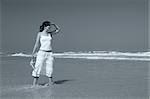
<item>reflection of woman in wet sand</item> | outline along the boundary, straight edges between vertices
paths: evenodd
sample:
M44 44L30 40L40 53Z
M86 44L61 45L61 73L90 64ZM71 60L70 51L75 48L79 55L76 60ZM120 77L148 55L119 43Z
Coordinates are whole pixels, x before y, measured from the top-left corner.
M33 84L34 86L38 84L38 80L40 75L42 74L47 76L49 80L49 81L47 85L49 85L53 84L52 76L53 68L53 64L52 49L51 44L52 36L57 33L59 32L60 28L55 24L48 21L44 21L40 27L40 31L37 35L36 41L33 49L31 62L29 63L33 66L33 70L32 75L34 77ZM38 47L39 49L39 50L37 54L36 61L35 60L35 54ZM53 25L55 28L55 30L49 32L49 30L50 30ZM32 64L36 63L35 64L35 65Z

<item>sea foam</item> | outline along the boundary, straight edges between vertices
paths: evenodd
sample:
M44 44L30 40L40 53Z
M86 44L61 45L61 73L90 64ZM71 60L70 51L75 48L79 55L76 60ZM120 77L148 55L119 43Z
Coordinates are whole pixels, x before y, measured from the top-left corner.
M133 53L129 52L125 52L109 51L90 51L88 52L69 52L55 53L51 54L56 58L70 58L89 59L95 60L97 59L112 60L128 60L143 61L150 61L150 52L139 52ZM20 57L31 57L31 54L21 53L14 53L12 54L8 54L7 56L11 57L15 56Z

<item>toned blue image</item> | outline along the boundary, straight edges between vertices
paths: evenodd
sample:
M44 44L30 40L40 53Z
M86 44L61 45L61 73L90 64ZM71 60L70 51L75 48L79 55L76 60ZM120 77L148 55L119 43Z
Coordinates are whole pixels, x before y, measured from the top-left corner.
M0 98L3 99L148 99L149 97L149 81L148 83L149 73L150 52L149 45L149 0L1 0L0 17L0 59Z

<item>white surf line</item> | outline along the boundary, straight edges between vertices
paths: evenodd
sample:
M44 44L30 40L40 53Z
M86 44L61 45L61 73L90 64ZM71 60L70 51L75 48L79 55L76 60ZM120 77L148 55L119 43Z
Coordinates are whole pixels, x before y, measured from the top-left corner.
M74 56L129 56L133 57L131 56L138 57L150 57L150 52L138 52L134 53L126 52L114 52L113 51L111 52L112 51L108 52L103 51L105 52L95 53L84 53L80 52L82 53L76 52L68 53L66 52L62 53L64 52L60 53L53 53L53 56L60 56L64 55L62 56L66 55L64 56L68 55L71 56L69 55ZM31 57L31 54L17 53L13 53L15 54L10 54L7 56L18 56L27 57Z
M55 58L72 58L79 59L77 58L82 59L89 59L96 60L100 59L107 60L125 60L138 61L150 61L150 58L137 58L133 57L135 58L127 57L86 57L72 56L58 56Z
M110 53L53 53L52 55L57 58L76 58L91 59L98 59L113 60L128 60L143 61L150 61L150 56L149 52L145 53L147 52L130 53L129 53L113 52L115 53L111 52L108 52ZM17 54L10 54L7 56L12 56L27 57L31 57L31 55L29 54L15 53Z
M81 56L79 55L84 56L135 56L135 57L137 56L141 57L139 56L143 57L141 56L146 57L150 57L150 54L142 53L70 53L72 54L68 53L53 53L54 56L69 55L70 57L70 55L75 56Z

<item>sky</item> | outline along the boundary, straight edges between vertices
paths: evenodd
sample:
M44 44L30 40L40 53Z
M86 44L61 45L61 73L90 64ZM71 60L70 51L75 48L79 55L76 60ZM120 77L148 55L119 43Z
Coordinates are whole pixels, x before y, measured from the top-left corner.
M35 42L36 35L39 30L39 27L43 21L48 20L53 22L57 24L61 29L60 33L54 36L52 44L53 50L54 52L79 51L116 51L137 52L148 51L149 40L148 29L148 0L1 0L2 2L1 17L2 15L2 26L1 39L2 45L0 50L3 52L22 52L31 53Z
M148 14L149 17L148 18L149 23L148 21L148 27L150 26L150 0L148 0L148 6L149 4L148 9L149 16ZM148 29L149 35L149 39L150 37L150 28L148 28ZM150 51L150 43L149 42L149 51ZM149 40L149 41L150 42L150 38Z
M1 0L0 3L0 51L2 49L1 45L2 45L1 41L2 43L2 35L1 37L2 33L2 25L1 27L2 23L2 20L1 22L2 17L2 13L1 15L2 10L1 7L2 9Z

